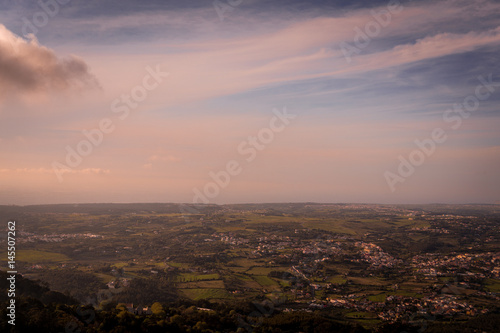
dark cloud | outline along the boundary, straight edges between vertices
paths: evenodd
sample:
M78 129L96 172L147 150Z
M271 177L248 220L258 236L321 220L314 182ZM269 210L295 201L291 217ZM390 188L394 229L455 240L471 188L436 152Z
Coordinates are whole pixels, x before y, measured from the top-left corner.
M25 94L33 92L38 93L44 93L54 91L64 91L74 89L83 89L94 88L98 86L96 78L91 74L87 65L83 60L73 56L61 59L56 55L54 51L41 45L34 39L28 41L15 35L2 25L0 23L0 99L4 99L10 96L20 94Z

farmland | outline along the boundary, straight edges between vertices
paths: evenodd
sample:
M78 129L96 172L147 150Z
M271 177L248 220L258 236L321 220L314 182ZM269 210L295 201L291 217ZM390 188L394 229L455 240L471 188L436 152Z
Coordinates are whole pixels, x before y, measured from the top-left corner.
M499 206L404 206L325 204L202 205L191 207L188 213L179 212L179 206L172 204L144 204L125 205L101 204L12 207L2 207L5 213L18 215L18 269L25 277L46 283L52 290L76 297L81 303L95 298L97 309L105 309L117 303L151 304L155 301L184 300L234 304L280 299L272 311L322 311L370 329L384 323L394 323L410 317L416 307L446 321L456 317L464 320L496 310L499 298L500 282ZM101 299L96 296L108 291L112 297Z

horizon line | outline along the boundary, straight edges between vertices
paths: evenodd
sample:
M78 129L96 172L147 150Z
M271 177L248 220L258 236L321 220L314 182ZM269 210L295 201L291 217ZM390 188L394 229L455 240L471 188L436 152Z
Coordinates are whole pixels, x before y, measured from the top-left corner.
M0 207L18 207L41 206L72 205L138 205L142 204L163 205L172 205L195 206L221 206L244 205L265 205L294 204L304 204L327 205L377 205L381 206L386 205L400 206L409 205L421 206L426 205L450 205L461 206L500 205L500 202L492 203L452 203L440 202L418 203L380 203L358 202L324 202L302 201L295 202L252 202L230 203L185 203L169 202L84 202L62 203L32 204L4 204L0 203Z

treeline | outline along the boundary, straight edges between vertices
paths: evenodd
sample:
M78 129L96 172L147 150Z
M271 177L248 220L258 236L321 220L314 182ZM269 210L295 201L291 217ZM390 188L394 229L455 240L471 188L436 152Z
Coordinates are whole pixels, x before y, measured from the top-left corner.
M466 321L460 321L448 323L438 323L440 322L431 323L425 332L428 333L441 333L462 332L466 333L471 332L498 332L500 325L500 311L497 309L496 311L470 319Z
M90 305L81 306L72 298L51 290L38 282L29 280L16 275L16 326L9 325L7 314L9 301L4 292L0 297L0 332L36 332L40 333L69 332L93 333L106 332L118 333L137 332L176 332L205 333L228 332L281 333L296 332L313 333L336 332L362 333L370 331L357 324L346 321L337 313L328 311L303 312L305 311L283 312L276 308L270 309L261 302L252 302L245 300L211 303L205 300L198 301L176 300L158 297L158 295L169 295L169 289L159 281L137 279L131 287L135 289L140 288L144 294L141 305L150 307L151 311L144 314L136 314L118 299L107 302L100 311ZM385 324L373 330L373 332L441 332L496 332L500 324L500 312L496 311L464 321L443 323L429 321L416 326L399 322L391 324ZM9 288L6 283L7 274L0 271L0 287L5 290ZM127 302L132 295L123 295Z
M69 296L59 292L51 290L48 285L49 284L39 281L34 281L24 278L20 275L16 275L15 286L16 297L20 296L34 298L46 304L53 303L70 304L68 305L78 304L77 300ZM0 302L7 302L9 299L7 291L9 288L9 282L7 279L10 275L3 271L0 271L0 288L2 291L0 294Z
M146 279L142 278L136 278L130 281L130 285L120 290L120 292L115 294L112 299L114 304L119 303L152 304L156 302L160 302L164 303L171 302L179 298L172 282L166 276L154 276Z
M53 290L70 295L80 301L83 301L96 292L101 289L107 288L105 284L98 278L94 274L75 269L54 269L52 270L40 270L37 275L39 279L46 282L49 287Z
M46 305L35 299L22 297L18 302L19 310L17 314L15 327L7 323L6 302L1 304L0 315L0 331L13 333L22 332L35 332L39 333L60 332L73 332L90 333L109 332L113 333L144 332L214 333L219 332L245 332L266 333L305 332L309 333L342 332L362 333L369 332L358 325L332 320L315 313L281 313L270 318L260 317L249 317L249 312L245 312L245 306L218 304L203 302L180 302L157 306L153 314L143 315L137 315L129 312L121 303L114 308L98 311L91 307L70 306L54 303Z
M110 332L114 333L143 332L215 333L220 332L288 333L296 332L313 333L336 332L362 333L370 331L357 324L329 317L320 312L277 312L270 316L256 315L256 307L247 302L228 304L219 303L180 301L172 303L153 306L153 313L145 315L132 314L121 304L98 311L89 305L85 307L53 303L45 304L31 297L20 297L17 301L16 326L7 323L7 302L2 302L0 310L0 332L24 332L51 333L56 332L73 332L89 333ZM490 313L467 321L451 323L423 322L416 326L402 323L385 324L370 332L424 332L428 333L467 332L496 332L500 324L500 313Z

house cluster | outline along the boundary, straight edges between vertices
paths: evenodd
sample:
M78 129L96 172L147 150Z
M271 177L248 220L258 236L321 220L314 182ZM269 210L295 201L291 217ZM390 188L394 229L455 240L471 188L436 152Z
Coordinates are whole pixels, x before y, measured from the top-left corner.
M254 248L251 258L273 257L289 259L294 258L300 260L301 263L307 263L311 261L309 257L314 257L313 261L317 262L326 260L333 256L344 253L343 244L335 239L306 240L302 239L296 239L290 236L276 235L265 236L250 238L239 237L231 232L227 233L218 232L211 235L212 239L205 239L205 241L219 241L236 246L242 245L249 246ZM292 250L294 255L284 254L281 250Z
M355 245L356 247L360 248L360 259L352 259L353 262L366 262L370 263L370 269L379 269L387 267L391 268L398 265L402 263L402 260L395 258L382 250L382 248L377 245L372 243L360 242L356 242Z
M435 294L437 295L426 297L421 299L405 296L395 295L387 296L384 302L379 302L371 301L363 297L357 297L353 295L346 295L339 299L328 299L330 306L352 309L358 311L376 313L379 318L385 321L393 322L402 319L407 319L411 316L419 315L427 319L431 316L441 315L446 316L462 315L473 316L487 312L487 310L479 310L465 301L459 301L454 295L449 295Z
M413 256L410 262L411 268L418 274L429 277L446 276L458 274L465 278L470 279L474 278L481 279L486 277L493 278L498 278L500 273L500 252L489 252L485 253L458 253L447 255L442 255L431 253Z
M213 239L205 239L205 241L212 241L216 240L233 245L242 245L247 244L251 241L249 239L235 236L232 232L227 234L223 233L215 233L211 235Z
M110 289L114 289L124 287L128 287L130 284L130 279L128 278L120 278L116 280L113 280L107 283L107 287Z
M133 304L134 303L129 303L125 304L126 307L128 312L137 315L148 315L152 314L151 308L147 306L138 306L134 307Z
M436 228L428 227L415 227L410 229L412 231L425 232L430 233L445 234L449 234L449 230L448 229L435 227Z
M103 236L90 233L84 233L62 234L48 234L38 235L38 234L21 231L19 232L20 236L17 240L18 243L39 242L61 242L67 239L75 239L82 238L80 239L89 238L103 238Z

